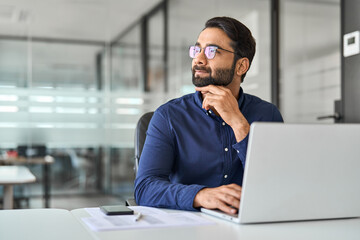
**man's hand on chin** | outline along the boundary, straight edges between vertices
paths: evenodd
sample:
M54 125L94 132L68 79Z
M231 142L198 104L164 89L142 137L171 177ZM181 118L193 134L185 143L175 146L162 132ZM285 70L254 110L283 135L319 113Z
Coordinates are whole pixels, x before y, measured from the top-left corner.
M219 209L224 212L231 214L235 214L240 204L241 191L242 189L240 185L234 184L230 184L214 188L205 188L199 191L195 197L193 205L195 208L202 207L210 209Z
M203 98L202 108L206 110L213 109L233 130L237 142L239 142L245 138L248 134L250 129L250 125L244 116L241 112L239 108L238 101L232 93L230 89L222 86L209 85L204 87L195 87L195 91L201 91Z

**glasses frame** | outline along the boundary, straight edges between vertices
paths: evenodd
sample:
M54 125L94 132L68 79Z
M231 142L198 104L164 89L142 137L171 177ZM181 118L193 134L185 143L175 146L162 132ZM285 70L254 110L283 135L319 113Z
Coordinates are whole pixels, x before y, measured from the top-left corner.
M228 52L235 54L236 54L235 52L225 49L219 46L211 45L207 46L203 48L200 47L196 45L193 45L189 47L189 56L193 59L197 57L197 55L201 53L204 48L204 53L207 59L210 60L215 58L217 50L219 49ZM207 54L207 50L205 50L210 48L213 48L215 50L214 57L210 58L209 58ZM195 54L193 58L191 55L191 49L194 48L195 48L194 51L196 48L200 49L199 53Z

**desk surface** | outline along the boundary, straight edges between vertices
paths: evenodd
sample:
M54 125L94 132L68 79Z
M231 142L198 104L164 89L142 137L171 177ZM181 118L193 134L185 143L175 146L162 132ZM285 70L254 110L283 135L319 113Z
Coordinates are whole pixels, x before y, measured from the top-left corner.
M121 239L142 240L146 239L153 240L174 240L195 239L199 240L218 239L266 239L273 240L292 239L310 240L314 239L319 240L323 239L330 240L334 239L355 240L360 240L360 218L338 220L316 221L279 223L256 224L240 225L222 220L200 213L196 214L215 221L216 225L203 226L162 228L93 232L82 222L81 218L89 216L87 212L83 209L77 209L70 212L66 210L52 209L34 209L30 210L8 210L0 211L0 239L10 239L14 240L21 239L62 239L75 239L79 240L86 239L116 240Z
M276 240L289 239L310 240L314 239L318 240L325 239L323 240L353 239L360 240L360 218L339 220L313 221L278 223L254 224L249 224L243 225L230 222L207 215L203 213L196 213L196 214L216 222L216 225L185 227L142 229L116 231L91 232L97 239L108 240L123 239L142 240L146 239L157 240L174 240L195 239L199 240L218 239L257 239ZM77 209L71 211L77 220L82 224L87 231L91 231L80 219L90 215L83 209Z
M0 166L0 183L1 185L5 185L10 184L8 185L27 183L31 182L35 182L36 178L35 177L29 170L29 169L23 166Z
M46 240L50 239L55 240L83 240L92 239L88 232L79 224L67 210L55 209L30 209L26 210L4 210L0 211L0 239L3 240Z

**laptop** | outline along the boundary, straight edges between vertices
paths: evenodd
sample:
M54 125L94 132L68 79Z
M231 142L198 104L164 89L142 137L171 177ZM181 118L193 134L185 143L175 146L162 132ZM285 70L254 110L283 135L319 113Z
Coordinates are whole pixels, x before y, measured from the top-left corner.
M250 130L239 211L238 215L229 215L218 210L201 209L202 212L238 223L251 223L274 222L329 219L360 217L360 124L294 124L272 123L252 123Z

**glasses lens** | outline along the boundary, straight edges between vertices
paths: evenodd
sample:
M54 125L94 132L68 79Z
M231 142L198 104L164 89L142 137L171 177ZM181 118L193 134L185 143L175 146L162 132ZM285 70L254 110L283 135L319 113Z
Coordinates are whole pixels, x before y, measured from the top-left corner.
M217 48L213 46L207 46L205 49L205 54L208 60L209 59L213 59L215 57L216 51Z
M201 51L201 48L197 46L190 46L189 51L189 55L191 58L195 58Z
M195 56L195 46L190 46L189 51L189 56L192 58L196 57Z
M189 55L191 58L195 58L198 53L200 53L201 49L199 47L195 46L191 46L189 49Z

